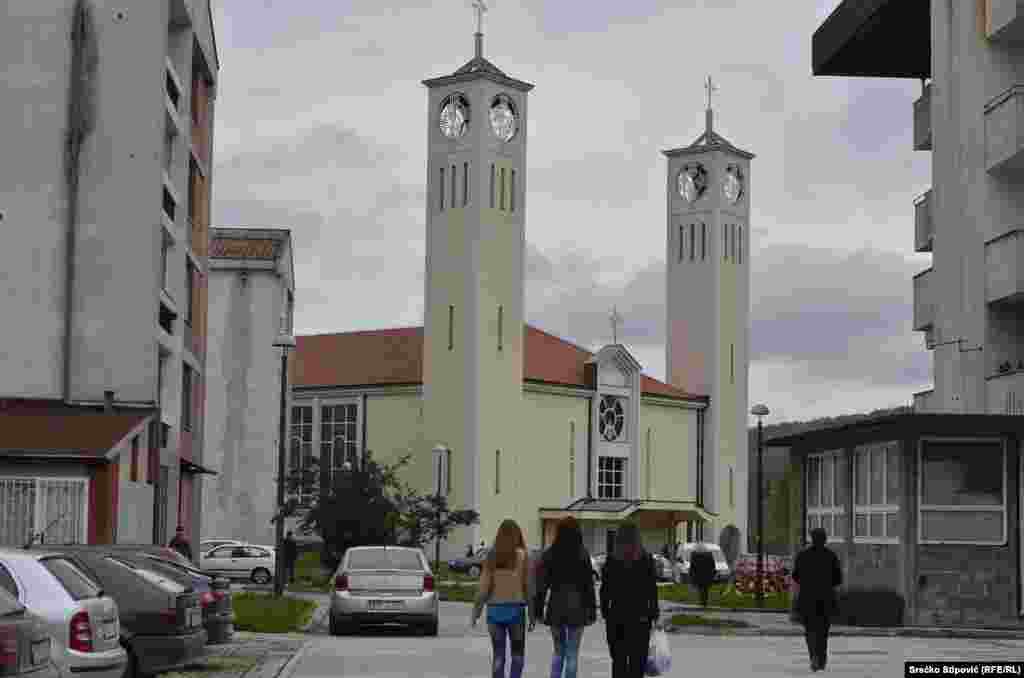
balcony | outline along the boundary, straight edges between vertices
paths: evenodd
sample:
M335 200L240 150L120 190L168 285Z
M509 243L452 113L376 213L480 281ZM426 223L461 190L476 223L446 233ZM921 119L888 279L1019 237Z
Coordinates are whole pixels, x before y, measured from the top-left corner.
M1024 229L1015 229L987 241L985 245L986 280L986 303L1014 303L1024 299Z
M1024 414L1024 370L1015 370L987 377L986 382L986 409L988 414L1009 414L1020 415Z
M918 331L926 331L935 325L936 307L934 296L934 283L935 277L933 268L929 268L913 277L913 330Z
M986 168L989 173L1010 172L1024 168L1024 86L1014 85L991 100L984 108L984 121Z
M1018 43L1024 41L1024 0L987 0L987 23L986 30L987 36L992 42L1006 44Z
M929 413L935 402L934 389L924 391L913 394L913 409L914 413Z
M919 253L932 251L934 232L933 209L933 189L929 190L917 198L914 203L915 213L915 251Z
M913 115L914 125L913 129L914 149L928 151L932 150L932 115L931 111L932 89L932 84L930 83L924 87L922 95L913 105Z

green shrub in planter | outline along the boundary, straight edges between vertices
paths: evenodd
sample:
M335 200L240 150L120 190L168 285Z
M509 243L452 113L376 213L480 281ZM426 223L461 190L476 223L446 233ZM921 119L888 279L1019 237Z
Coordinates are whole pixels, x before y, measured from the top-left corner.
M894 590L881 588L851 588L838 592L838 613L834 623L844 625L870 627L894 627L903 625L905 601L902 595Z

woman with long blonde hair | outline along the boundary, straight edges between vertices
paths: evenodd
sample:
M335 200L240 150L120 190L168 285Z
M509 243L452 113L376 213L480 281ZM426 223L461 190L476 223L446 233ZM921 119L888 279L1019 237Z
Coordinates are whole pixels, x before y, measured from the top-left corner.
M497 531L493 547L484 562L480 580L479 593L473 609L472 624L476 624L486 603L487 609L487 621L493 649L492 678L505 678L506 643L509 647L509 678L521 678L525 660L525 640L529 599L528 582L528 560L525 540L518 524L512 520L504 520Z

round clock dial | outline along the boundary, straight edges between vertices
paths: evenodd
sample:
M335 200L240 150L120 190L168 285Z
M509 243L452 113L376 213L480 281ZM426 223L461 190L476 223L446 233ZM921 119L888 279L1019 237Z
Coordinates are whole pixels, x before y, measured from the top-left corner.
M510 141L516 134L518 130L518 119L513 101L505 94L495 97L490 109L490 120L491 128L496 137L504 142Z
M692 203L699 199L705 192L707 185L707 172L703 165L699 163L692 163L684 166L679 173L677 179L677 188L679 193L687 202Z
M446 138L455 139L462 137L468 129L469 119L469 105L467 100L462 94L451 94L443 101L439 118L439 126L442 133Z
M737 203L743 194L744 188L742 171L738 165L730 165L727 169L723 181L723 194L728 201L733 204Z

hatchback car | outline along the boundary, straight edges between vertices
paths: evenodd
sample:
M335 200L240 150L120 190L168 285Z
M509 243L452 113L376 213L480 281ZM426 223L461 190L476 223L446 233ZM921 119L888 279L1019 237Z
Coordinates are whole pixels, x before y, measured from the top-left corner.
M44 623L13 596L0 586L0 676L7 678L59 678L59 671L52 659L52 640Z
M242 542L236 540L220 539L215 539L211 540L205 540L199 543L199 553L200 555L208 552L217 547L225 545L242 545Z
M203 571L233 579L238 578L247 579L258 584L267 584L272 580L276 565L276 558L273 550L264 547L236 544L217 547L200 556L200 567Z
M677 560L674 566L674 573L673 580L677 583L684 583L689 581L690 554L697 548L698 543L682 543L677 547ZM701 545L711 552L715 562L715 582L724 582L729 580L732 573L721 547L711 543L705 543Z
M120 678L126 669L127 655L119 640L120 630L119 609L114 600L102 591L101 586L65 556L36 550L0 549L0 587L13 595L45 624L54 642L52 650L53 660L63 674L87 673L98 678Z
M64 554L114 598L120 613L121 625L121 640L128 650L128 665L124 676L147 675L185 666L204 654L207 638L200 606L200 596L189 586L184 586L150 568L141 567L101 552L79 548L68 551Z
M434 576L427 559L420 549L407 547L369 546L348 548L334 576L335 589L331 596L329 623L331 636L357 630L360 626L399 625L418 627L427 635L436 636L438 632L439 607Z

